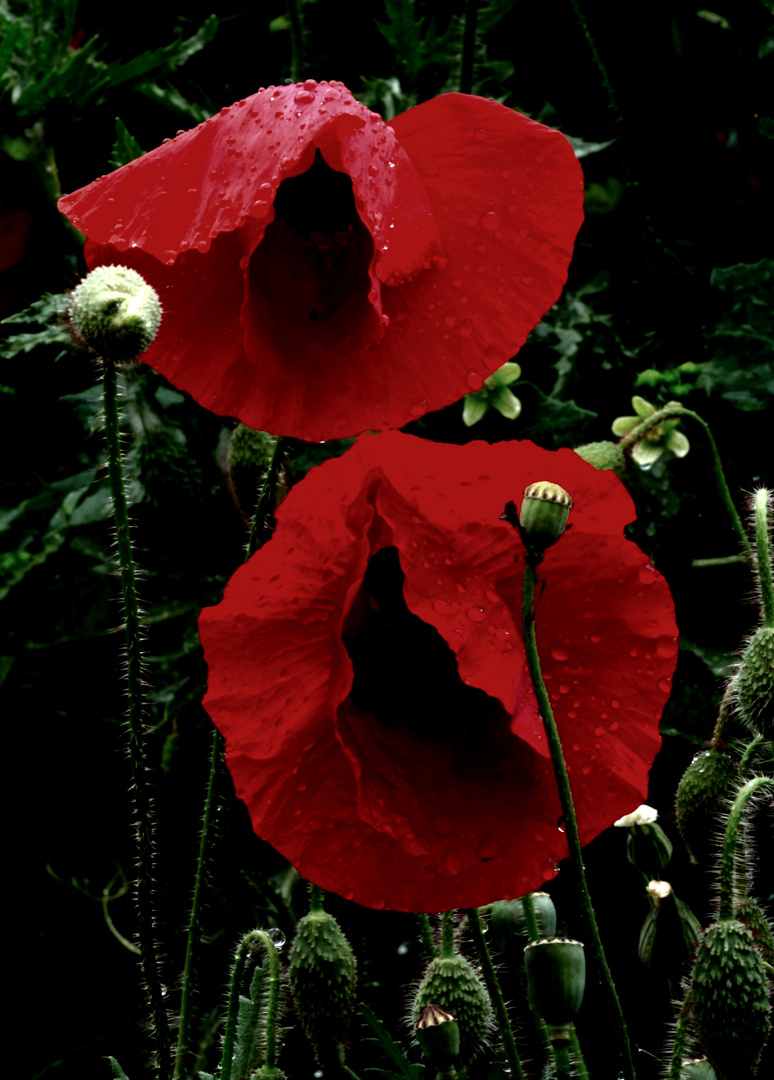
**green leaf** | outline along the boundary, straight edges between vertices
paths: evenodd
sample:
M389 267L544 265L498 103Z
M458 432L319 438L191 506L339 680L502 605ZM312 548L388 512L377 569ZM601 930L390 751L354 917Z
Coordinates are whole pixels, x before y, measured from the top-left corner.
M107 69L107 82L111 88L128 83L150 82L176 69L201 50L213 39L218 27L218 18L211 14L196 33L188 39L178 39L169 45L144 53L125 63L116 62L109 65Z
M144 152L137 141L130 133L121 119L116 117L116 138L113 146L110 162L116 169L142 156Z
M28 353L39 346L46 345L56 345L63 346L56 359L60 358L69 351L76 348L66 319L68 298L65 294L47 294L23 311L8 317L2 321L2 326L34 326L40 328L31 332L12 335L0 341L0 358L11 359L21 353Z
M109 1055L108 1060L110 1061L112 1073L114 1080L128 1080L128 1078L117 1060L113 1057Z
M599 414L578 406L574 401L564 401L554 397L548 397L536 386L527 382L519 382L518 387L524 417L530 418L520 429L520 437L533 439L543 446L550 442L555 448L582 443L584 434Z
M385 1077L395 1078L395 1080L421 1080L424 1070L423 1066L409 1062L402 1048L390 1035L380 1020L365 1004L361 1003L359 1010L359 1014L371 1032L378 1045L396 1071L390 1072L378 1069L368 1071L376 1072Z

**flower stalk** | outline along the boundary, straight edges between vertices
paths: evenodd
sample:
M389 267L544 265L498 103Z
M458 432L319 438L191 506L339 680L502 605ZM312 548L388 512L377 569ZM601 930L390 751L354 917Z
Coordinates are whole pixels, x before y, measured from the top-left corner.
M734 918L736 893L735 889L737 858L737 840L740 826L749 800L763 786L774 787L774 778L761 776L749 780L738 793L731 808L725 833L721 858L719 888L719 920L730 920Z
M624 1016L602 944L585 876L582 851L568 775L557 727L542 674L536 640L534 598L538 565L542 557L529 550L526 555L522 599L524 641L529 670L544 726L558 788L571 860L576 873L586 925L586 935L607 989L611 1010L614 1015L622 1066L626 1080L634 1080L636 1074Z
M265 1024L265 1046L263 1071L269 1073L276 1068L277 1052L276 1030L279 1013L281 976L279 959L276 947L268 934L261 930L254 930L245 935L239 944L232 971L221 1061L220 1080L231 1080L231 1074L239 1008L240 988L248 959L254 953L254 946L263 946L269 967Z
M757 575L759 583L759 593L761 608L761 625L770 628L774 628L774 582L772 575L771 526L769 518L771 506L771 492L765 488L759 488L755 493L753 499L753 508Z
M106 358L103 362L103 394L108 471L112 500L125 627L128 737L136 813L137 867L135 895L142 972L151 1013L152 1035L154 1039L159 1080L166 1080L170 1073L168 1020L164 1003L155 944L156 920L153 897L155 850L150 793L147 781L144 742L143 660L140 633L140 618L120 441L117 366Z
M478 956L484 981L494 1010L498 1028L512 1076L525 1080L525 1076L501 989L483 931L480 913L474 908L467 911L468 924Z

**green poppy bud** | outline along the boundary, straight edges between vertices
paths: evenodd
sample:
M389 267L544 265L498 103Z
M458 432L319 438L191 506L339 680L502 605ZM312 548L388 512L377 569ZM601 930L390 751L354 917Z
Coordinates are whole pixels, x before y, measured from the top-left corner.
M743 655L739 669L735 679L735 688L740 717L754 732L762 734L766 739L774 739L774 627L760 626L752 637Z
M676 820L678 829L694 863L706 863L715 849L715 844L718 815L728 812L731 800L736 791L739 776L738 767L735 761L714 746L695 755L679 783L676 795Z
M754 942L765 961L774 968L774 935L770 924L759 904L753 897L747 896L736 906L735 917L751 931Z
M414 1030L422 1053L437 1070L449 1070L460 1055L460 1033L456 1017L438 1006L432 1004L425 1007L414 1024Z
M320 1067L344 1065L344 1039L354 1011L356 983L356 962L351 948L335 919L324 911L312 911L299 921L290 957L288 975L294 1001L305 1032L314 1049Z
M706 1058L701 1058L688 1061L684 1061L681 1065L680 1080L716 1080L716 1073Z
M647 891L651 899L651 908L641 930L638 953L641 961L644 965L667 976L678 976L684 962L700 938L701 926L688 905L675 895L669 882L654 879L648 884Z
M70 322L77 337L104 359L121 362L133 359L148 349L156 336L161 322L162 309L158 294L137 272L125 266L101 266L89 273L72 292L69 299Z
M529 485L525 490L521 510L519 516L522 534L525 541L533 550L542 552L557 541L564 531L573 502L571 496L560 486L549 481L541 481Z
M524 960L530 998L549 1028L549 1034L552 1039L562 1040L570 1038L569 1027L581 1006L585 988L585 962L584 947L581 942L566 938L550 938L531 942L525 947Z
M461 1060L465 1063L471 1061L485 1044L493 1025L493 1014L490 999L482 979L469 961L460 955L449 957L438 957L431 961L419 986L412 1010L412 1016L415 1024L427 1006L434 1005L455 1017L459 1027Z
M771 1028L769 996L764 961L755 945L750 930L739 921L722 919L708 928L699 945L691 977L692 1010L696 1032L703 1049L719 1080L732 1080L753 1076Z

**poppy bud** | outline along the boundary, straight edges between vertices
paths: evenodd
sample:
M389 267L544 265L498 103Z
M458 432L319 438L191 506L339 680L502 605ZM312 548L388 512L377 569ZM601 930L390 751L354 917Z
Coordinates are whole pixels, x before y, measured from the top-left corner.
M753 897L747 895L737 906L735 912L736 918L746 926L751 932L755 943L765 962L774 967L774 937L771 926L759 904Z
M618 444L607 440L603 440L582 445L574 449L576 454L599 470L612 469L618 476L622 476L625 469L626 461L625 453Z
M676 820L678 829L694 863L707 862L713 850L717 815L728 811L730 798L735 792L739 774L736 762L716 748L712 747L695 756L679 783L676 795Z
M706 1058L700 1058L689 1061L684 1061L681 1065L680 1080L716 1080L716 1073Z
M691 991L692 1009L696 1032L719 1080L734 1080L739 1077L753 1076L771 1027L768 988L764 962L754 943L751 931L738 920L722 919L707 929L699 946L691 977Z
M543 551L557 541L564 531L573 501L570 495L560 486L549 481L541 481L529 485L525 490L520 515L520 525L525 543L534 550Z
M516 939L523 939L529 937L522 898L495 902L491 906L490 924L497 945L503 952ZM531 893L539 935L543 937L553 937L556 930L556 910L549 894L544 892Z
M161 322L162 310L158 294L137 272L126 267L110 265L99 267L89 273L72 292L69 299L69 312L71 324L77 337L104 359L115 361L131 360L147 350L156 336Z
M548 1025L550 1038L559 1040L570 1039L569 1027L581 1006L585 987L585 962L584 947L581 942L566 938L548 938L529 943L524 952L525 969L531 1001Z
M647 890L652 902L650 910L641 929L638 952L640 960L645 966L670 975L673 968L679 968L700 937L701 926L689 907L675 895L669 882L655 879L649 883Z
M354 1010L356 982L356 962L351 948L334 917L323 911L312 911L299 921L290 957L288 974L294 1001L305 1032L313 1047L320 1067L344 1065L344 1038Z
M460 1056L463 1062L469 1062L483 1046L493 1025L493 1015L490 999L481 977L467 959L459 955L448 957L438 957L430 963L418 989L412 1012L415 1024L425 1008L432 1004L455 1017L459 1026L460 1044Z
M736 696L741 718L748 727L761 734L767 739L774 738L774 627L761 626L755 632L745 650L735 681Z
M413 1026L422 1054L439 1070L449 1070L460 1055L460 1035L456 1017L435 1005L428 1005L422 1011Z
M671 859L673 848L672 843L658 823L654 822L630 826L627 838L627 858L631 865L638 869L650 879L658 879Z

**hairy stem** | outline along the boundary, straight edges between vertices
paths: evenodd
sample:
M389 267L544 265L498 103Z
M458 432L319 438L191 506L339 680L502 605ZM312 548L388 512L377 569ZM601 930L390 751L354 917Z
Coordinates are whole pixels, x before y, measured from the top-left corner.
M276 1029L279 1009L280 971L279 959L275 945L269 936L264 931L254 930L245 935L238 946L231 977L227 1013L222 1052L220 1080L230 1080L239 1007L240 988L242 983L247 962L253 952L253 946L261 945L265 952L269 966L268 997L266 1016L265 1064L267 1068L276 1066Z
M480 914L476 908L467 910L468 924L478 956L487 990L495 1012L498 1028L512 1076L524 1080L525 1076L508 1015L503 996L483 931Z
M437 951L429 917L426 913L420 913L417 917L419 922L420 938L423 954L423 960L430 961L436 957Z
M737 841L739 829L745 810L750 799L760 787L767 786L774 787L774 779L769 777L754 777L743 786L737 795L732 806L726 827L721 858L719 888L719 918L728 920L734 918L734 905L737 856Z
M769 519L771 507L771 492L765 488L760 488L755 492L753 506L756 555L755 563L757 571L762 620L762 625L769 628L774 628L774 583L772 576L771 526Z
M622 1065L626 1080L634 1080L635 1072L630 1043L622 1010L602 944L586 880L581 846L568 775L560 740L549 698L542 675L535 633L534 593L537 580L538 556L528 551L525 558L525 570L523 586L523 625L525 646L529 670L545 729L560 797L571 861L576 875L586 926L586 932L593 954L606 987L617 1034Z
M246 559L259 550L270 536L269 520L276 507L278 490L284 461L287 453L288 443L287 439L277 438L259 489L254 516L246 552Z
M451 911L442 913L441 932L441 957L446 959L454 957L454 911Z
M156 920L153 895L155 853L150 792L147 778L144 743L145 735L140 618L120 441L117 368L112 361L103 360L103 393L108 470L112 499L125 626L128 737L136 813L137 871L135 894L141 965L150 1011L159 1080L166 1080L170 1073L169 1049L170 1039L156 952Z

